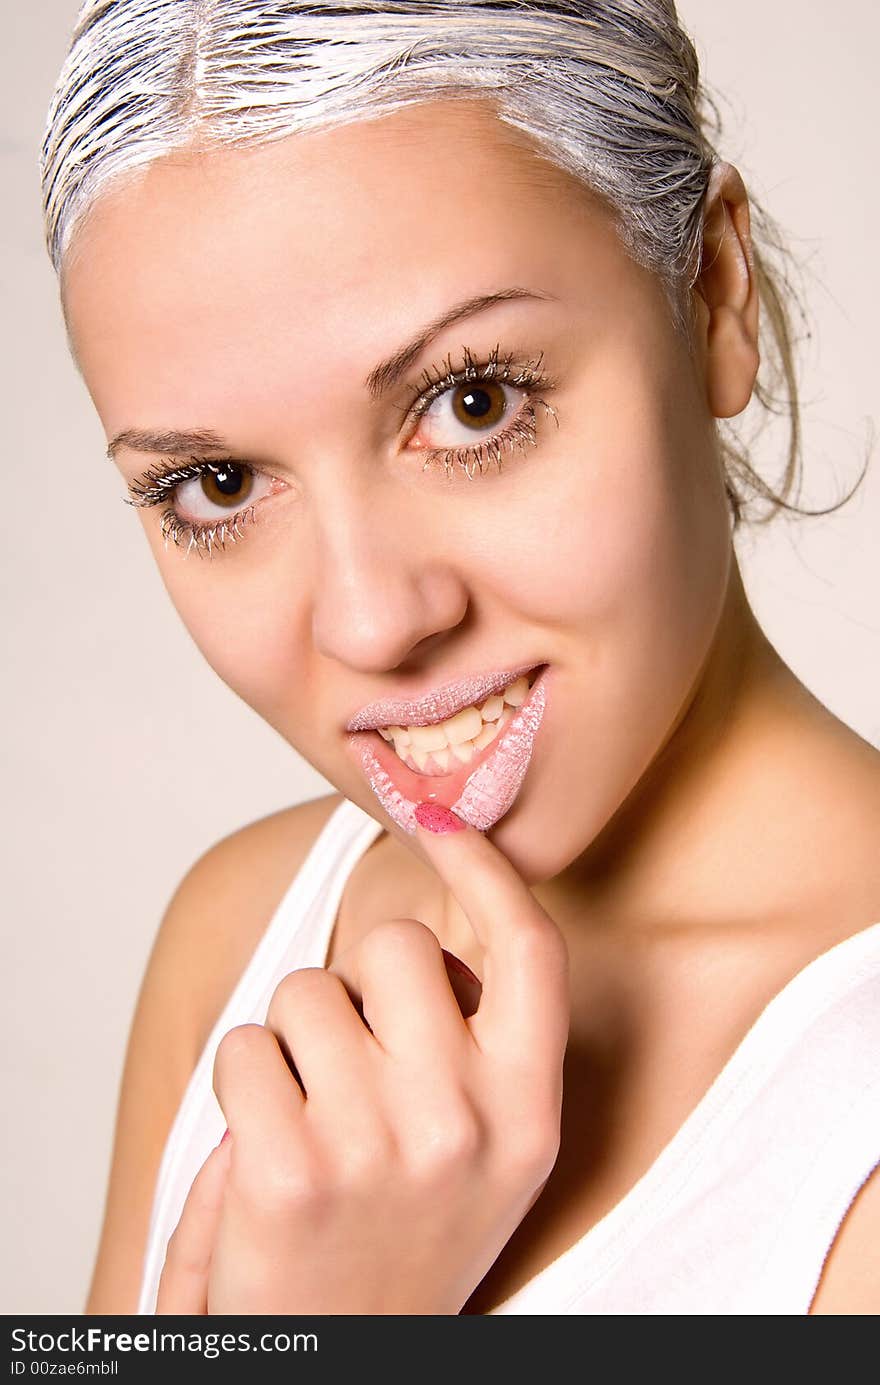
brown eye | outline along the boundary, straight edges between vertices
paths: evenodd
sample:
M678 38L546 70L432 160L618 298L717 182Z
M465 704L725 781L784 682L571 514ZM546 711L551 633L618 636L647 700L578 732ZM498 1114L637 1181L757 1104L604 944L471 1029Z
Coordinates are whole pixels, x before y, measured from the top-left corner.
M503 387L495 381L481 381L481 382L463 383L457 386L452 393L452 408L456 419L464 424L473 425L480 429L492 428L503 418L506 407L506 397Z
M253 473L244 466L230 462L224 462L209 465L200 478L201 488L206 498L213 504L230 508L237 508L247 499L253 487Z

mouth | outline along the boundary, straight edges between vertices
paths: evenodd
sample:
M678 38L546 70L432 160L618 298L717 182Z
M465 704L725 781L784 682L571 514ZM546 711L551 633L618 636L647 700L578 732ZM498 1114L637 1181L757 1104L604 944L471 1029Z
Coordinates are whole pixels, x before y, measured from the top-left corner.
M531 758L535 735L544 713L548 664L537 666L479 704L462 709L450 718L425 725L383 727L348 733L347 744L384 809L408 833L416 832L415 809L421 801L444 805L479 830L485 831L509 810L518 793Z

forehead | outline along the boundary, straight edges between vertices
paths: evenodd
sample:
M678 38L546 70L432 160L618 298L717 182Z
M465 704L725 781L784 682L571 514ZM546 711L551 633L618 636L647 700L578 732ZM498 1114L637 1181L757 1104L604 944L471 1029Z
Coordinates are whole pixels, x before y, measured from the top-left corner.
M351 341L358 361L376 356L454 300L525 280L554 295L567 273L582 273L589 263L602 279L612 262L626 270L610 214L585 187L536 153L530 138L499 120L484 101L455 99L414 105L385 116L251 146L178 153L153 162L136 181L100 196L78 235L62 285L72 341L86 379L98 390L122 371L148 373L160 391L209 354L216 381L219 362L242 348L307 350L309 340Z

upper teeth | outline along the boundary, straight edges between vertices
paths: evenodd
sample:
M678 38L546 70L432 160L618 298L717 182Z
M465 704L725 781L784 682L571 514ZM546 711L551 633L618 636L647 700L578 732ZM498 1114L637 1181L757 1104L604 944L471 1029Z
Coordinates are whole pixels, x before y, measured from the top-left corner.
M393 744L395 751L401 759L419 770L424 770L430 755L440 771L447 771L451 758L465 764L489 743L514 715L514 709L523 703L529 691L529 676L523 674L500 693L491 696L479 706L472 705L462 709L449 719L426 726L394 726L377 728L385 740Z

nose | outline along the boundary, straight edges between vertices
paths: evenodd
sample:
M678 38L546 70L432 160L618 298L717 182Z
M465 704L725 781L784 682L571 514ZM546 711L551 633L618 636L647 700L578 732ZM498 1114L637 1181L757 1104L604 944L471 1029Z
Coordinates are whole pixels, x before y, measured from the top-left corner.
M367 504L355 504L350 493L344 499L336 492L317 536L312 628L314 646L320 653L361 672L383 672L400 666L417 649L421 653L463 622L470 602L464 578L443 550L444 530L432 508L423 504L402 509L399 504L384 506L375 493Z

